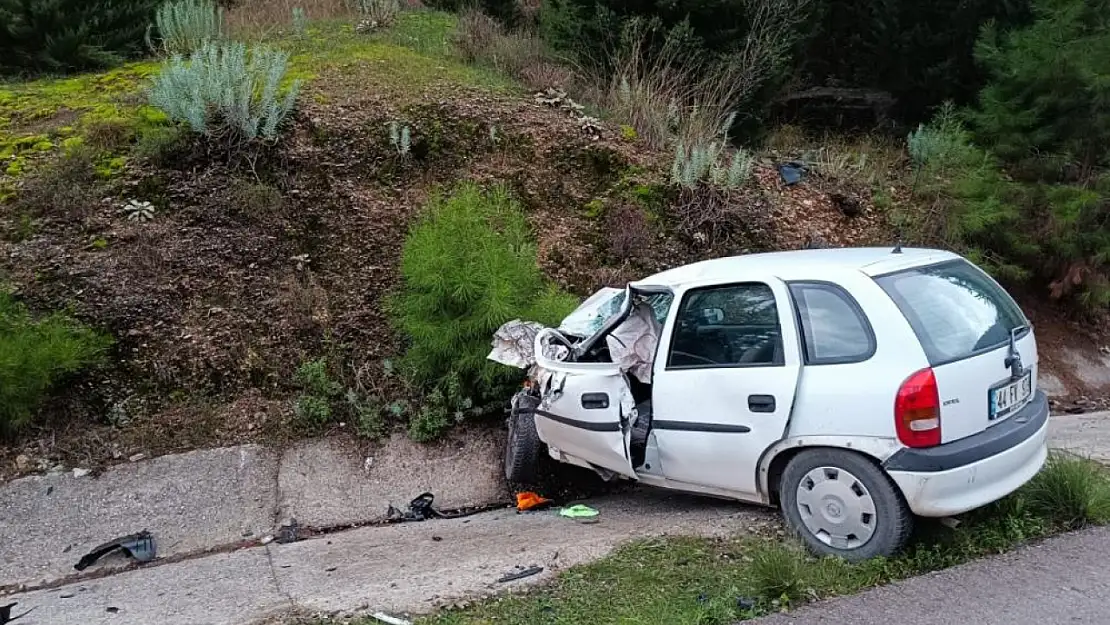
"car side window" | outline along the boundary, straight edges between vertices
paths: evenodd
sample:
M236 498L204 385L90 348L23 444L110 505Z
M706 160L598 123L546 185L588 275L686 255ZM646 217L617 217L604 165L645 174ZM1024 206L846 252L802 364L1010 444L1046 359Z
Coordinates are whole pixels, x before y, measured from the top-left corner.
M791 283L790 288L799 320L799 325L803 340L805 363L810 365L854 363L866 360L874 354L876 347L874 333L865 315L855 299L840 286L824 283Z
M784 364L782 333L774 293L766 283L745 283L741 284L694 289L685 294L676 317L667 364L668 368L767 366L780 366Z

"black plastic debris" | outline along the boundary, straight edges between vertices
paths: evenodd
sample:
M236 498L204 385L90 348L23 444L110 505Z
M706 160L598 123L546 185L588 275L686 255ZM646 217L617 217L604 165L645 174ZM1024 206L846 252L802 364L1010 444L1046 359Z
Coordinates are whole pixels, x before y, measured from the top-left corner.
M0 625L4 625L12 622L25 616L34 610L35 606L29 609L20 614L13 617L11 614L12 610L19 602L14 602L0 607Z
M421 521L442 516L433 508L434 494L426 492L415 498L409 503L408 510L404 512L390 505L387 512L387 520L391 522L404 522Z
M275 536L274 541L280 544L286 544L298 541L302 537L299 531L300 527L298 523L295 519L291 519L281 525Z
M543 567L538 566L535 566L527 568L507 574L496 580L499 583L504 583L524 578L535 575L543 571Z
M387 511L386 523L392 523L423 521L435 518L444 519L454 519L477 514L493 507L489 506L451 512L444 512L435 508L433 504L435 496L430 492L424 492L409 503L407 511L402 511L390 505Z
M790 186L802 181L808 172L808 169L805 164L797 161L791 161L777 165L777 168L781 178L786 185Z
M755 608L755 601L749 598L740 596L736 600L736 606L739 610L746 611L751 610Z
M102 557L116 550L121 550L137 562L144 563L153 560L156 556L156 543L152 534L145 530L138 533L121 537L100 545L81 558L74 568L79 571L83 571Z

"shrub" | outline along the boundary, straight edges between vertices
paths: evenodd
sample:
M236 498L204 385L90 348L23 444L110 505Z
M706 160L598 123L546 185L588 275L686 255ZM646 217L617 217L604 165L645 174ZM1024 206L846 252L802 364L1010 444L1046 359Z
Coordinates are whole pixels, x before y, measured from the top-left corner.
M723 189L730 190L738 189L746 183L750 177L754 158L748 151L742 148L735 150L729 159L723 142L716 141L688 147L680 141L676 146L672 164L671 179L674 184L690 189L704 183Z
M543 42L533 33L522 29L512 30L488 15L472 8L463 11L459 16L451 41L455 50L464 61L488 66L516 78L537 89L568 86L573 78L572 72L556 63L551 59Z
M333 416L332 403L342 392L342 386L331 378L326 357L302 363L295 372L294 380L303 392L296 400L294 407L295 416L303 424L312 428L317 428L330 422Z
M426 0L422 3L428 7L437 10L458 13L462 13L475 9L494 18L506 26L513 27L518 25L523 15L518 0Z
M424 387L432 390L454 376L466 395L481 402L498 396L520 373L487 360L492 335L501 324L517 318L555 325L577 305L575 299L547 285L536 263L536 252L522 208L502 186L488 191L466 182L448 196L435 196L406 238L401 261L402 287L389 302L390 315L409 343L401 365Z
M111 338L86 327L71 318L59 313L36 319L7 293L0 291L0 433L11 434L30 424L39 408L53 387L65 377L103 362L112 343Z
M102 184L97 175L94 153L88 146L81 145L38 167L24 179L15 201L18 207L33 215L49 215L78 220L83 218L98 202Z
M307 16L304 9L300 7L294 7L292 10L292 25L295 36L302 37L306 34L307 28Z
M786 76L791 53L808 10L809 0L731 0L710 4L676 2L667 6L591 0L550 0L540 13L540 30L546 42L559 52L574 56L592 74L604 95L603 105L623 121L630 124L655 147L665 146L669 127L680 122L694 130L678 133L683 140L708 139L732 112L739 112L738 129L755 136L774 96L776 84Z
M1091 460L1054 452L1049 458L1045 466L1020 492L1030 511L1068 529L1078 529L1091 524L1101 524L1110 522L1110 475L1104 467Z
M360 16L359 30L368 30L387 27L395 22L401 10L400 0L355 0Z
M175 55L167 62L150 91L150 102L174 121L187 123L193 131L211 137L235 141L276 138L281 124L293 110L300 87L299 79L283 89L282 84L286 74L289 54L257 46L249 51L242 43L207 43L186 60L180 55Z
M165 2L158 10L156 20L161 46L166 53L173 54L187 54L200 49L206 45L223 39L225 35L223 9L209 0L173 0Z
M43 72L56 73L107 68L142 54L144 34L153 16L157 0L0 0L0 73L22 74Z

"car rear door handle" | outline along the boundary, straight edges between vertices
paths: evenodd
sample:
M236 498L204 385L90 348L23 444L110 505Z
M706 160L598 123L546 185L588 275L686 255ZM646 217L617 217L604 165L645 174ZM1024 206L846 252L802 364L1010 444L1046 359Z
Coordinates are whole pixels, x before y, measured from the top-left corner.
M776 408L776 404L774 396L770 395L750 395L748 398L748 407L751 412L768 413L774 412Z
M605 409L609 407L609 396L605 393L586 393L581 396L581 404L584 409Z

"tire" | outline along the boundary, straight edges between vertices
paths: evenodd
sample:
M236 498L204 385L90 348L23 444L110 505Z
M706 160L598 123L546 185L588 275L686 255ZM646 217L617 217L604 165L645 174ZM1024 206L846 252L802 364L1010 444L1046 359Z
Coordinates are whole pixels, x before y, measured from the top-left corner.
M802 540L811 552L819 556L834 555L849 561L858 561L880 556L893 556L904 546L912 530L914 518L898 488L879 466L859 454L845 450L824 448L801 451L788 462L779 483L779 500L787 524Z
M504 462L506 479L511 483L522 484L532 484L536 481L538 462L542 447L535 425L534 414L539 402L538 398L521 393L514 397L508 421L508 434L506 442Z

